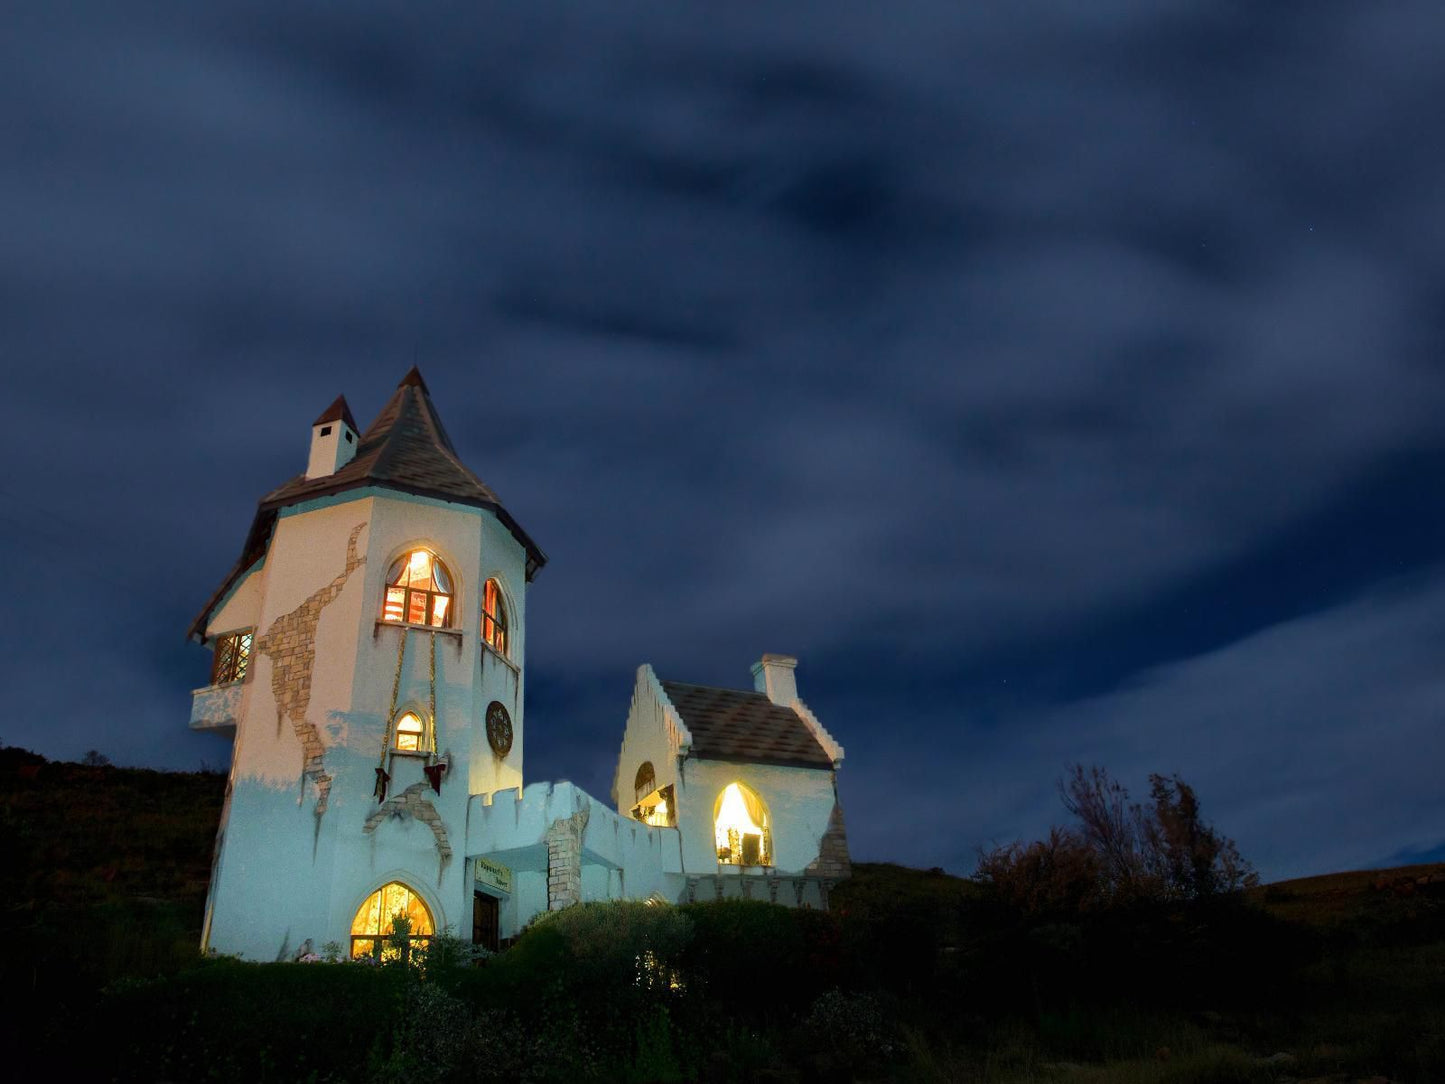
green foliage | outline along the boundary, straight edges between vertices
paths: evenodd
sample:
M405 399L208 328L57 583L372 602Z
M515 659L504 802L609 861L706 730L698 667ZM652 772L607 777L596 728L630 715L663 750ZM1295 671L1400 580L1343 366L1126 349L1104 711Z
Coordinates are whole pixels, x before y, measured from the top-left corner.
M623 988L613 992L620 993L629 988L658 993L671 989L677 980L677 960L693 937L693 921L682 910L669 905L620 900L583 903L540 916L529 935L539 930L550 930L561 938L572 965L571 972L580 983Z
M218 958L173 976L112 986L91 1021L93 1034L87 1052L97 1059L91 1078L260 1081L353 1080L364 1078L370 1057L389 1050L393 1022L400 1017L408 990L404 971L353 965L254 964Z
M1228 856L1201 833L1197 799L1175 778L1161 783L1146 806L1104 809L1141 828L1133 842L1138 884L1155 877L1176 888L1156 894L1110 891L1098 851L1075 852L1082 830L1014 849L977 882L899 866L862 864L830 893L831 912L797 911L744 900L671 907L626 903L586 904L542 918L507 951L484 959L448 930L410 951L412 967L197 962L201 910L223 779L48 762L24 751L0 749L0 855L19 890L0 972L19 1005L7 1022L32 1040L39 1070L76 1079L266 1081L601 1081L1064 1080L1158 1084L1384 1076L1401 1084L1445 1080L1445 879L1438 868L1343 874L1229 894ZM1262 1060L1288 1050L1293 1067ZM1118 796L1105 776L1097 794Z
M432 981L453 985L467 969L491 957L493 953L485 948L458 937L448 927L430 938L424 947L413 948L413 952L426 978Z
M878 995L834 988L825 992L810 1006L803 1020L802 1030L807 1042L810 1066L815 1073L827 1078L838 1079L889 1062L903 1048L893 1009Z
M766 902L737 899L684 905L678 909L693 923L695 934L679 961L690 986L741 1020L775 1019L780 1013L793 1013L810 1003L830 981L837 969L836 953L829 952L837 924L830 916L794 910Z

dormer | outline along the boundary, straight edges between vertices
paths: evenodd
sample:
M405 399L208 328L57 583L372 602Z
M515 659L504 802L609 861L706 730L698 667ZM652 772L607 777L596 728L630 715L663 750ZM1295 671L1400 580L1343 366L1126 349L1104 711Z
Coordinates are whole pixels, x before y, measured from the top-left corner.
M305 478L311 480L331 475L355 458L358 444L358 429L343 395L338 397L314 422L307 468Z

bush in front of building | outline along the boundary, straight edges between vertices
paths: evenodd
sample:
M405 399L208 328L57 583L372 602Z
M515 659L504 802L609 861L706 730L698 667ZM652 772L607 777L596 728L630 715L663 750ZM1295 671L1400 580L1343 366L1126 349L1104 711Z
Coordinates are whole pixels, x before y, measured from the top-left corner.
M365 1080L372 1063L388 1056L396 1023L405 1016L408 983L414 981L406 968L342 964L255 964L220 957L166 978L121 981L106 991L87 1038L85 1056L93 1061L90 1079L155 1080Z

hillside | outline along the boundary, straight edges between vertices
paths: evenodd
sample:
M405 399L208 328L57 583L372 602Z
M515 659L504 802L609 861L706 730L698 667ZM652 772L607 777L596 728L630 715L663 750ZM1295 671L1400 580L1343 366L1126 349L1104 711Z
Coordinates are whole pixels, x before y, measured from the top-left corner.
M590 904L536 926L487 966L458 971L200 962L196 950L224 777L48 762L20 749L0 749L0 844L10 889L5 896L12 946L0 966L10 1022L47 1069L74 1059L78 1074L120 1079L297 1079L921 1080L1209 1082L1445 1081L1445 865L1331 874L1263 886L1236 898L1196 905L1029 917L1007 910L971 879L888 864L862 864L834 893L831 913L790 912L760 904L701 904L669 909ZM93 1042L72 1042L79 1021Z

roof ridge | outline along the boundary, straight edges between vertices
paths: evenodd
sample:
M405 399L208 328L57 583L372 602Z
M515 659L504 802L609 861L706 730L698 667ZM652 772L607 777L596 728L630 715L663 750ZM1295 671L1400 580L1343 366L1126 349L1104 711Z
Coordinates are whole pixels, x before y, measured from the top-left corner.
M766 694L755 689L742 689L725 686L706 685L694 682L690 682L671 679L659 678L660 682L687 686L693 688L706 689L762 697L766 698Z
M397 453L399 429L404 413L407 399L410 393L407 389L411 386L404 382L399 386L373 423L374 427L394 402L397 404L395 413L381 438L382 443L376 454L371 473L381 474L390 467Z

